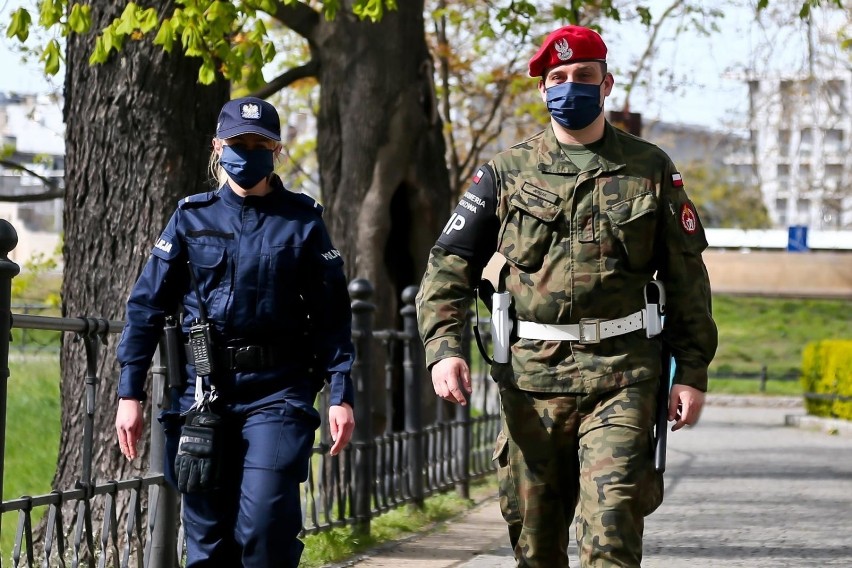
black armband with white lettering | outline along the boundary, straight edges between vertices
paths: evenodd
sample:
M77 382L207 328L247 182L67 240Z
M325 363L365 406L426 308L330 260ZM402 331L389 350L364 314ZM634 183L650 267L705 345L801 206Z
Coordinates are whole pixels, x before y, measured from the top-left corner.
M496 248L499 223L496 213L497 203L497 192L495 175L491 167L484 165L478 169L472 180L471 184L461 199L437 240L437 244L446 250L467 260L475 267L481 269L489 260Z

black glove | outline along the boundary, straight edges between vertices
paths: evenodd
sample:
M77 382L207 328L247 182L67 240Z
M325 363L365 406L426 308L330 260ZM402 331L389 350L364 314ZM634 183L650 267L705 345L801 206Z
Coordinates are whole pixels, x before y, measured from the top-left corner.
M208 491L218 487L219 477L221 434L220 430L221 419L218 415L206 408L187 413L185 423L182 429L175 464L175 474L178 484L179 491L186 493Z

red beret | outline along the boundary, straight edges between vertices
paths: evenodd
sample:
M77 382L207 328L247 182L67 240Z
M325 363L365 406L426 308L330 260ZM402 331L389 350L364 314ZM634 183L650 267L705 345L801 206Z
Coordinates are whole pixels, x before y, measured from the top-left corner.
M599 34L591 29L579 26L569 25L551 32L545 39L539 50L529 61L529 76L534 77L540 77L544 75L545 70L556 65L591 60L606 61L607 48Z

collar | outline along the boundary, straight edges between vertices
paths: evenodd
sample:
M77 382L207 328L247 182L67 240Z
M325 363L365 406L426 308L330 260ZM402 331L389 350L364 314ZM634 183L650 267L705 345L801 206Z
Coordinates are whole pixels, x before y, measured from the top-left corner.
M578 175L580 172L576 165L567 158L561 148L551 125L539 137L537 150L539 171L546 173ZM593 171L594 175L613 172L622 168L626 165L624 160L622 148L617 131L607 120L604 129L603 144L594 155L592 163L597 166Z

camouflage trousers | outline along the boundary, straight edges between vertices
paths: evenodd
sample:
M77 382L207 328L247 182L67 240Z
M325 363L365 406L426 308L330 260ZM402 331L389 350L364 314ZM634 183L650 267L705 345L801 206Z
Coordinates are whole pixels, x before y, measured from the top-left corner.
M663 497L662 475L655 472L653 465L652 439L657 381L648 380L605 393L593 395L567 395L522 391L508 387L501 387L502 427L493 456L497 463L501 509L508 526L511 543L518 567L541 568L568 568L569 527L573 516L582 567L640 567L644 518L658 507Z

